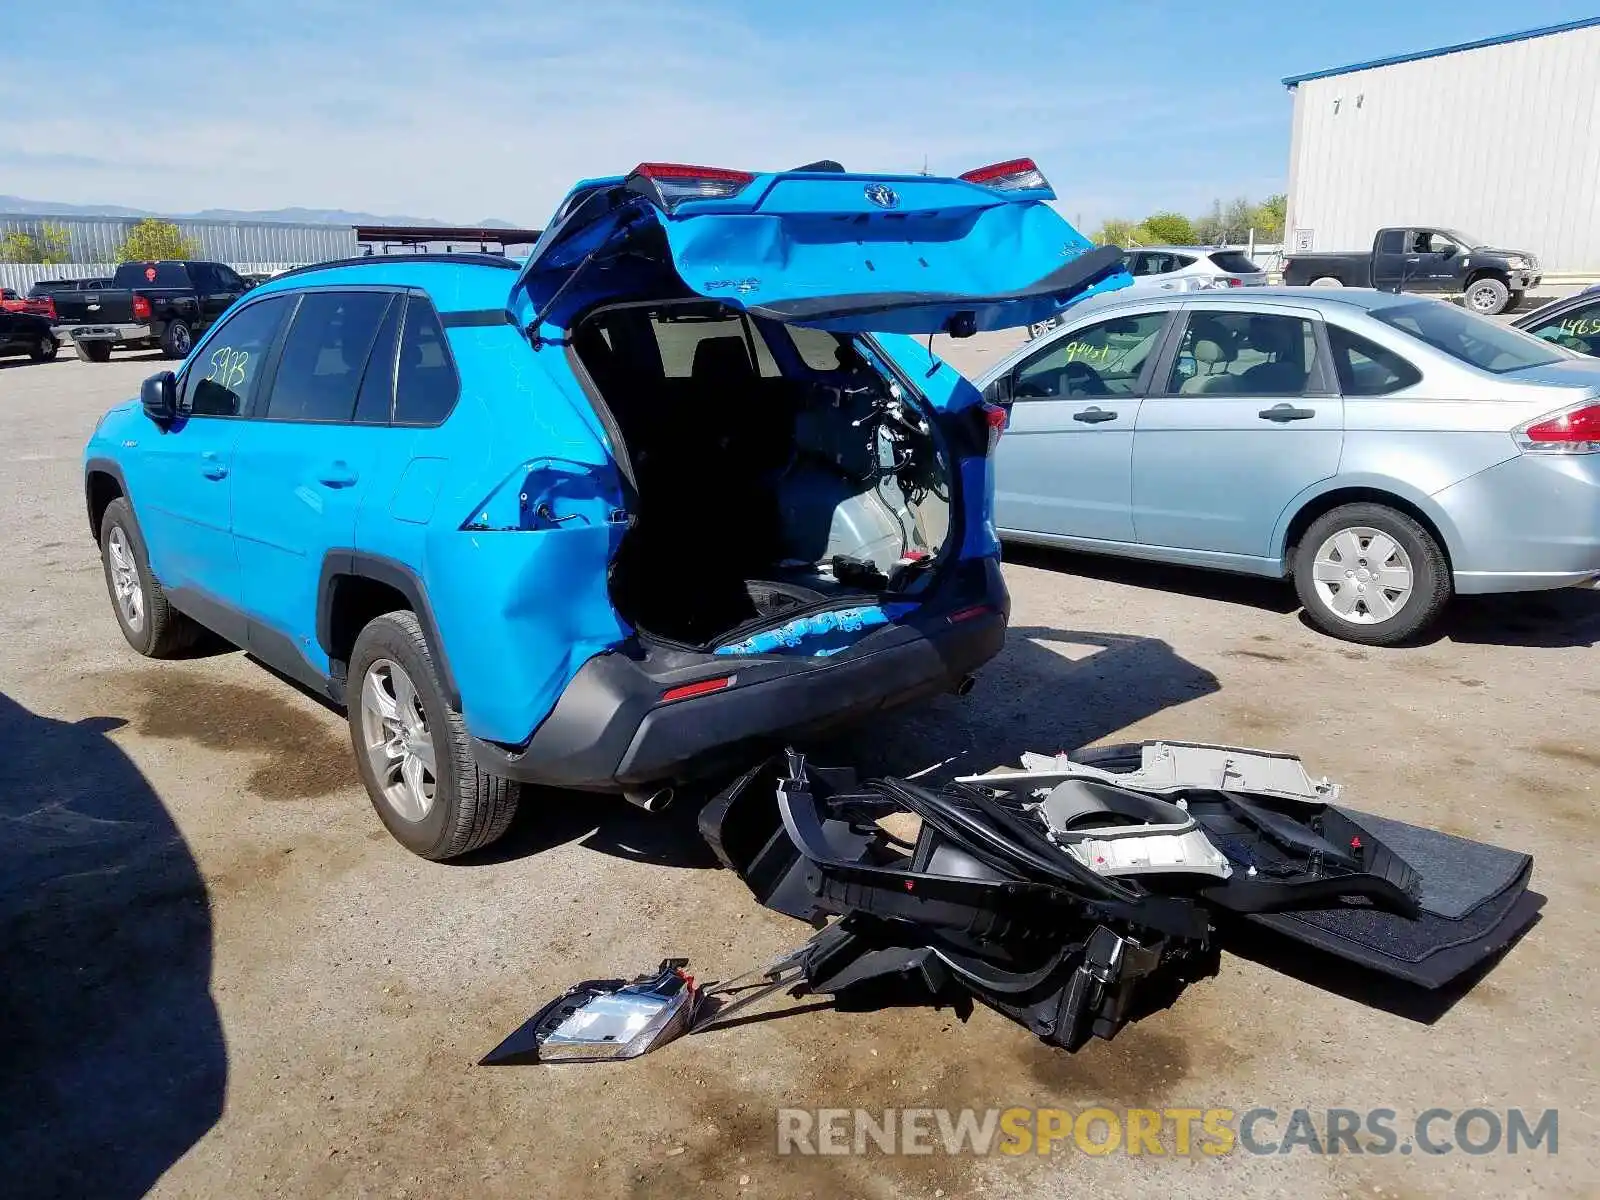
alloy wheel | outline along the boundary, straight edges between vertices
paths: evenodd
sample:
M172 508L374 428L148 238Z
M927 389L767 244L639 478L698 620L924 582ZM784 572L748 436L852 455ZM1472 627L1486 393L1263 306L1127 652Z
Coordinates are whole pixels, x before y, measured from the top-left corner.
M1336 531L1319 546L1312 565L1315 596L1329 612L1343 621L1359 625L1372 625L1388 620L1405 608L1414 591L1415 577L1410 557L1392 536L1372 527L1352 527Z
M363 743L373 774L388 804L402 819L413 822L424 820L434 807L438 790L437 755L423 705L412 680L403 668L392 660L380 659L372 663L362 680L361 697Z
M119 525L112 528L107 543L107 556L111 571L111 580L114 598L124 623L135 633L143 628L145 613L145 601L142 584L131 544L123 528Z

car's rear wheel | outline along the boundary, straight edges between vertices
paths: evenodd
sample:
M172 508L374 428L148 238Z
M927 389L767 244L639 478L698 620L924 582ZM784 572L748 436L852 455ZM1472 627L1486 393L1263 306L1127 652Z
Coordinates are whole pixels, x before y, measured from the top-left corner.
M110 361L112 352L112 344L107 341L96 340L79 343L85 357L90 361L96 363L105 363Z
M52 360L56 357L59 350L59 343L53 334L45 333L30 352L30 356L33 361L40 362Z
M513 819L520 796L520 784L483 771L476 763L461 715L451 708L439 679L425 634L413 612L397 611L374 619L358 636L349 665L348 719L360 773L378 817L401 844L423 858L442 862L488 845L503 835Z
M100 540L105 578L116 618L127 642L137 653L150 658L171 658L193 647L204 632L200 626L171 607L160 584L151 571L144 542L126 498L118 497L109 503L101 519Z
M193 345L192 333L188 325L180 320L174 320L167 324L161 336L160 344L163 354L170 359L181 359L186 357Z
M1487 316L1497 315L1505 310L1509 302L1510 290L1506 283L1496 278L1489 277L1479 279L1470 284L1465 295L1466 306L1473 312Z
M1358 503L1338 507L1314 521L1299 542L1294 563L1294 582L1309 619L1321 630L1341 639L1372 645L1395 645L1413 638L1437 618L1452 594L1452 582L1446 557L1429 531L1407 514L1377 503Z

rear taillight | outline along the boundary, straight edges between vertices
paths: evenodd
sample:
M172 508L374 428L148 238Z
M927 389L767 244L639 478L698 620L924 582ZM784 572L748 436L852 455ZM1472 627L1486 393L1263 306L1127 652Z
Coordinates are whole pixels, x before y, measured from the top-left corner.
M1516 430L1512 435L1523 452L1562 454L1600 453L1600 403L1589 401L1566 411L1542 418Z
M993 453L1008 423L1008 411L1005 407L985 401L982 406L985 420L988 430L987 453Z
M1239 287L1243 285L1243 281L1237 277L1228 275L1225 279L1225 286L1231 288Z
M964 172L959 178L967 182L1003 190L1042 190L1050 187L1042 173L1031 158L1019 158Z
M693 165L660 163L641 163L630 174L629 179L639 178L648 182L663 207L670 208L683 201L729 198L738 194L755 179L755 175L747 171Z
M53 299L49 298L45 298L42 302L42 313L49 319L53 321L57 319L57 313Z
M137 320L149 320L153 312L148 298L135 294L132 299L132 315Z

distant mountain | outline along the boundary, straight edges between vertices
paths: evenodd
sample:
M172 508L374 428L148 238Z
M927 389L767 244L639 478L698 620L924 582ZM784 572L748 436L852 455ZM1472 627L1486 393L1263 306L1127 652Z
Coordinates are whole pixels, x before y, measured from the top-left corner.
M294 207L269 210L208 209L192 213L161 213L115 205L77 205L0 195L0 214L22 213L58 216L93 217L137 217L156 216L208 220L355 225L373 224L423 226L445 226L450 223L436 218L399 215L383 215L345 210L328 210ZM516 228L515 223L496 218L487 218L478 222L475 227Z

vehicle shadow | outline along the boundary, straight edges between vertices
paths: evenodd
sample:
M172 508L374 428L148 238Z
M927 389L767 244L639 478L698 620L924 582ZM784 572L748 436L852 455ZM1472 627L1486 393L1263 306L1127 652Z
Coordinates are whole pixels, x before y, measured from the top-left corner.
M1173 593L1287 614L1300 609L1298 598L1289 582L1227 572L1093 554L1008 541L1004 546L1005 562L1147 589Z
M1216 677L1177 655L1166 642L1148 637L1012 626L1001 654L981 671L972 698L945 696L890 712L829 736L797 739L797 745L820 764L857 766L864 775L910 774L938 764L944 777L1016 761L1024 750L1051 752L1096 742L1166 708L1220 690ZM693 868L710 868L718 865L696 828L697 815L714 788L681 788L676 803L664 812L647 813L619 798L548 788L526 792L514 827L496 844L457 862L467 866L506 862L575 841L589 849L634 861ZM749 753L752 764L776 747L756 748Z
M195 860L156 792L106 733L122 724L113 718L92 718L74 723L42 717L0 693L0 934L0 1063L0 1165L7 1195L140 1197L221 1117L228 1064L219 1014L209 991L213 933L208 896Z
M1600 591L1584 589L1565 589L1546 592L1456 597L1435 631L1438 639L1462 643L1538 648L1564 648L1600 645Z

